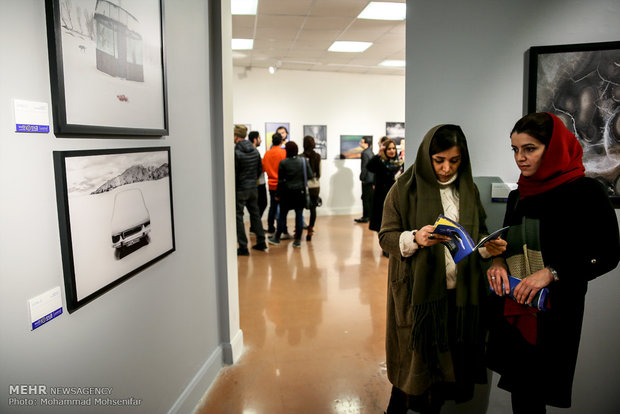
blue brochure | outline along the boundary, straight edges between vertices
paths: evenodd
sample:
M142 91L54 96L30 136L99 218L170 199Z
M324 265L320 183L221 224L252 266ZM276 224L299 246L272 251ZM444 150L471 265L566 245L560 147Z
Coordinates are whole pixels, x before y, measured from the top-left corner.
M548 295L548 288L542 288L535 296L529 305L539 310L545 310L549 308ZM521 279L516 278L512 276L508 276L509 278L510 291L509 296L511 299L515 300L514 294L514 290L517 285L521 282ZM495 292L490 286L491 292Z
M499 238L506 232L509 227L504 227L492 233L484 238L477 244L475 244L468 232L458 223L440 214L434 225L433 233L447 236L452 239L446 242L442 242L449 250L453 258L455 263L457 263L467 256L481 247L487 242Z

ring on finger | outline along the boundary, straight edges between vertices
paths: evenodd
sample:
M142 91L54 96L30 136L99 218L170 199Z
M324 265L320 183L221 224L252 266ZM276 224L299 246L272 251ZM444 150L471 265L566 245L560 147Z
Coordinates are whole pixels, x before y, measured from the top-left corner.
M492 276L491 279L494 280L497 278L494 276Z

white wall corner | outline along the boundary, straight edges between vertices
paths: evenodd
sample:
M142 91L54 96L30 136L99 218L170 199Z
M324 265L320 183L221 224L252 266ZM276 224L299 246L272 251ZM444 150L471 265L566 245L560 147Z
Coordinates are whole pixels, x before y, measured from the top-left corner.
M232 337L231 342L229 343L222 344L223 358L223 362L226 364L233 364L237 362L243 353L244 349L244 341L243 332L240 328Z
M202 399L206 394L205 390L208 390L215 380L219 372L223 366L223 347L218 347L209 357L194 376L169 410L167 414L188 413L194 412L196 408L200 403Z

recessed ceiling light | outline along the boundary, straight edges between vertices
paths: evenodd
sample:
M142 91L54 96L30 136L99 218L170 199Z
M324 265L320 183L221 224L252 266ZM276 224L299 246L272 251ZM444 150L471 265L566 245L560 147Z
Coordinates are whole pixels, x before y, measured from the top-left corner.
M388 20L406 20L406 3L384 2L370 2L362 12L358 16L359 19Z
M258 0L231 0L231 14L236 15L256 15L257 9Z
M363 52L371 46L372 42L347 41L336 41L329 47L328 51L337 52Z
M406 64L405 60L384 60L383 62L379 63L379 66L394 67L404 67L407 65Z
M253 47L253 39L232 39L231 44L232 49L235 50L251 50Z

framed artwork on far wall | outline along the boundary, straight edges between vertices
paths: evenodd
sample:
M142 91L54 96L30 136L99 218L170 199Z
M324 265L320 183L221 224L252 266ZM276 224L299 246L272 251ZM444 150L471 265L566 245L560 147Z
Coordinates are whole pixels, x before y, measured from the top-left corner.
M168 135L168 124L165 55L163 37L163 0L137 0L129 2L120 2L104 0L46 0L47 30L54 131L58 135L84 135L159 136Z
M405 122L386 122L386 136L394 141L399 149L405 138Z
M365 138L372 148L372 135L340 135L340 154L338 158L343 159L360 159L363 150L360 145L361 138Z
M529 65L527 96L527 112L549 112L557 115L576 136L584 149L583 160L587 175L598 180L604 185L612 203L616 208L620 208L620 101L619 97L620 73L620 41L610 42L533 47L529 49Z
M88 303L175 250L171 180L170 147L69 151L53 151L62 258L67 307L70 313Z
M327 135L326 131L327 127L326 125L304 125L303 128L304 137L307 136L312 136L315 141L315 151L320 154L322 159L327 159ZM304 149L299 149L302 151Z
M265 125L265 140L266 150L268 150L271 146L273 134L281 127L286 128L287 133L287 137L285 141L291 141L290 130L290 123L286 122L266 122Z

